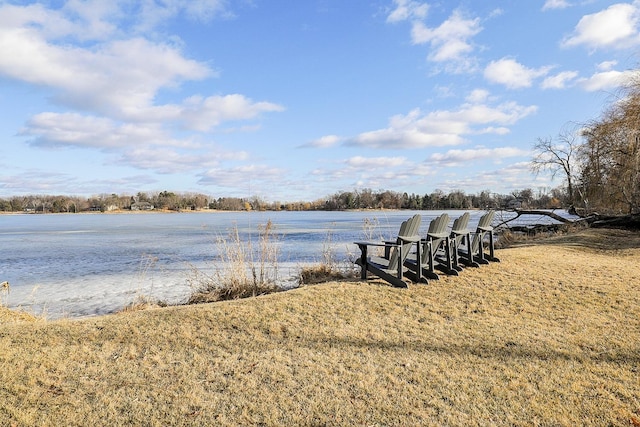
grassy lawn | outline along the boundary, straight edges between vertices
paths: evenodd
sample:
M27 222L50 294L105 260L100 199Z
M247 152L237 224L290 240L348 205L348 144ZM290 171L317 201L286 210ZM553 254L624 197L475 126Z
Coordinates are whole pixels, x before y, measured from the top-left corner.
M378 281L330 283L255 298L191 306L160 308L78 320L44 321L0 309L0 426L133 425L396 426L430 425L565 426L640 426L640 235L625 231L589 230L575 234L534 241L497 252L503 262L464 271L458 276L397 290Z

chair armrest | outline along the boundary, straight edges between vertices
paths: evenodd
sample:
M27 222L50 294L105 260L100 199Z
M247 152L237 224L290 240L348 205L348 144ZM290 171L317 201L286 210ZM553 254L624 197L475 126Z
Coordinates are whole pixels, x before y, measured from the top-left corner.
M353 243L361 247L368 246L393 247L401 246L398 243L389 241L381 242L357 242L359 241Z
M455 235L466 235L472 233L471 230L467 229L463 230L451 230L451 233Z
M416 235L412 236L398 236L398 239L406 243L417 243L421 241L421 236L419 235Z
M445 238L449 236L449 232L445 232L441 233L427 233L427 237L436 239L440 239Z

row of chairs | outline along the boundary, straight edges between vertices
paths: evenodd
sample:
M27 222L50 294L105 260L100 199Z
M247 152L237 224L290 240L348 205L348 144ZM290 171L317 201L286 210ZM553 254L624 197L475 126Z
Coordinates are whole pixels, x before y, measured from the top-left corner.
M368 272L397 287L408 287L405 277L417 283L426 283L429 279L438 280L439 276L436 270L455 276L466 267L478 267L491 261L499 262L494 249L494 237L492 223L495 211L488 211L480 219L474 233L468 229L470 216L468 212L455 219L450 230L449 228L450 216L445 212L430 222L426 236L421 236L419 231L422 219L420 215L415 215L402 223L396 241L370 242L356 242L361 252L361 256L356 262L361 268L361 279L365 280ZM370 254L368 249L373 246L384 248L384 255ZM485 243L489 253L485 253Z

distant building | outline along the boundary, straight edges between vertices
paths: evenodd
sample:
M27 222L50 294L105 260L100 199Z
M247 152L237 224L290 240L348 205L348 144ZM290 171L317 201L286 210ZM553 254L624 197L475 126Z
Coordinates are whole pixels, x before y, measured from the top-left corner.
M522 198L518 198L515 198L508 201L506 207L508 209L521 209L523 205L523 201Z
M134 211L145 211L152 210L155 208L154 207L151 203L147 202L136 202L138 203L133 203L131 206L131 210Z

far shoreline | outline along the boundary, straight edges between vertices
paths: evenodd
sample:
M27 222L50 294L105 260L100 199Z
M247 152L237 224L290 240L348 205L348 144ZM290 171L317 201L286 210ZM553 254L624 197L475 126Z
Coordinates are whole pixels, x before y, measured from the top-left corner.
M289 210L285 209L277 210L231 210L209 209L198 209L194 210L190 209L180 210L163 209L143 210L137 210L121 209L106 211L57 212L16 212L0 211L0 215L97 215L142 214L168 214L191 213L197 214L202 213L252 213L257 212L261 213L266 212L400 212L404 211L411 212L430 212L453 211L484 211L489 209L474 208L456 209L401 209L379 208L370 208L368 209L323 210ZM504 211L508 209L493 209L497 211ZM567 210L564 208L558 208L552 210Z

